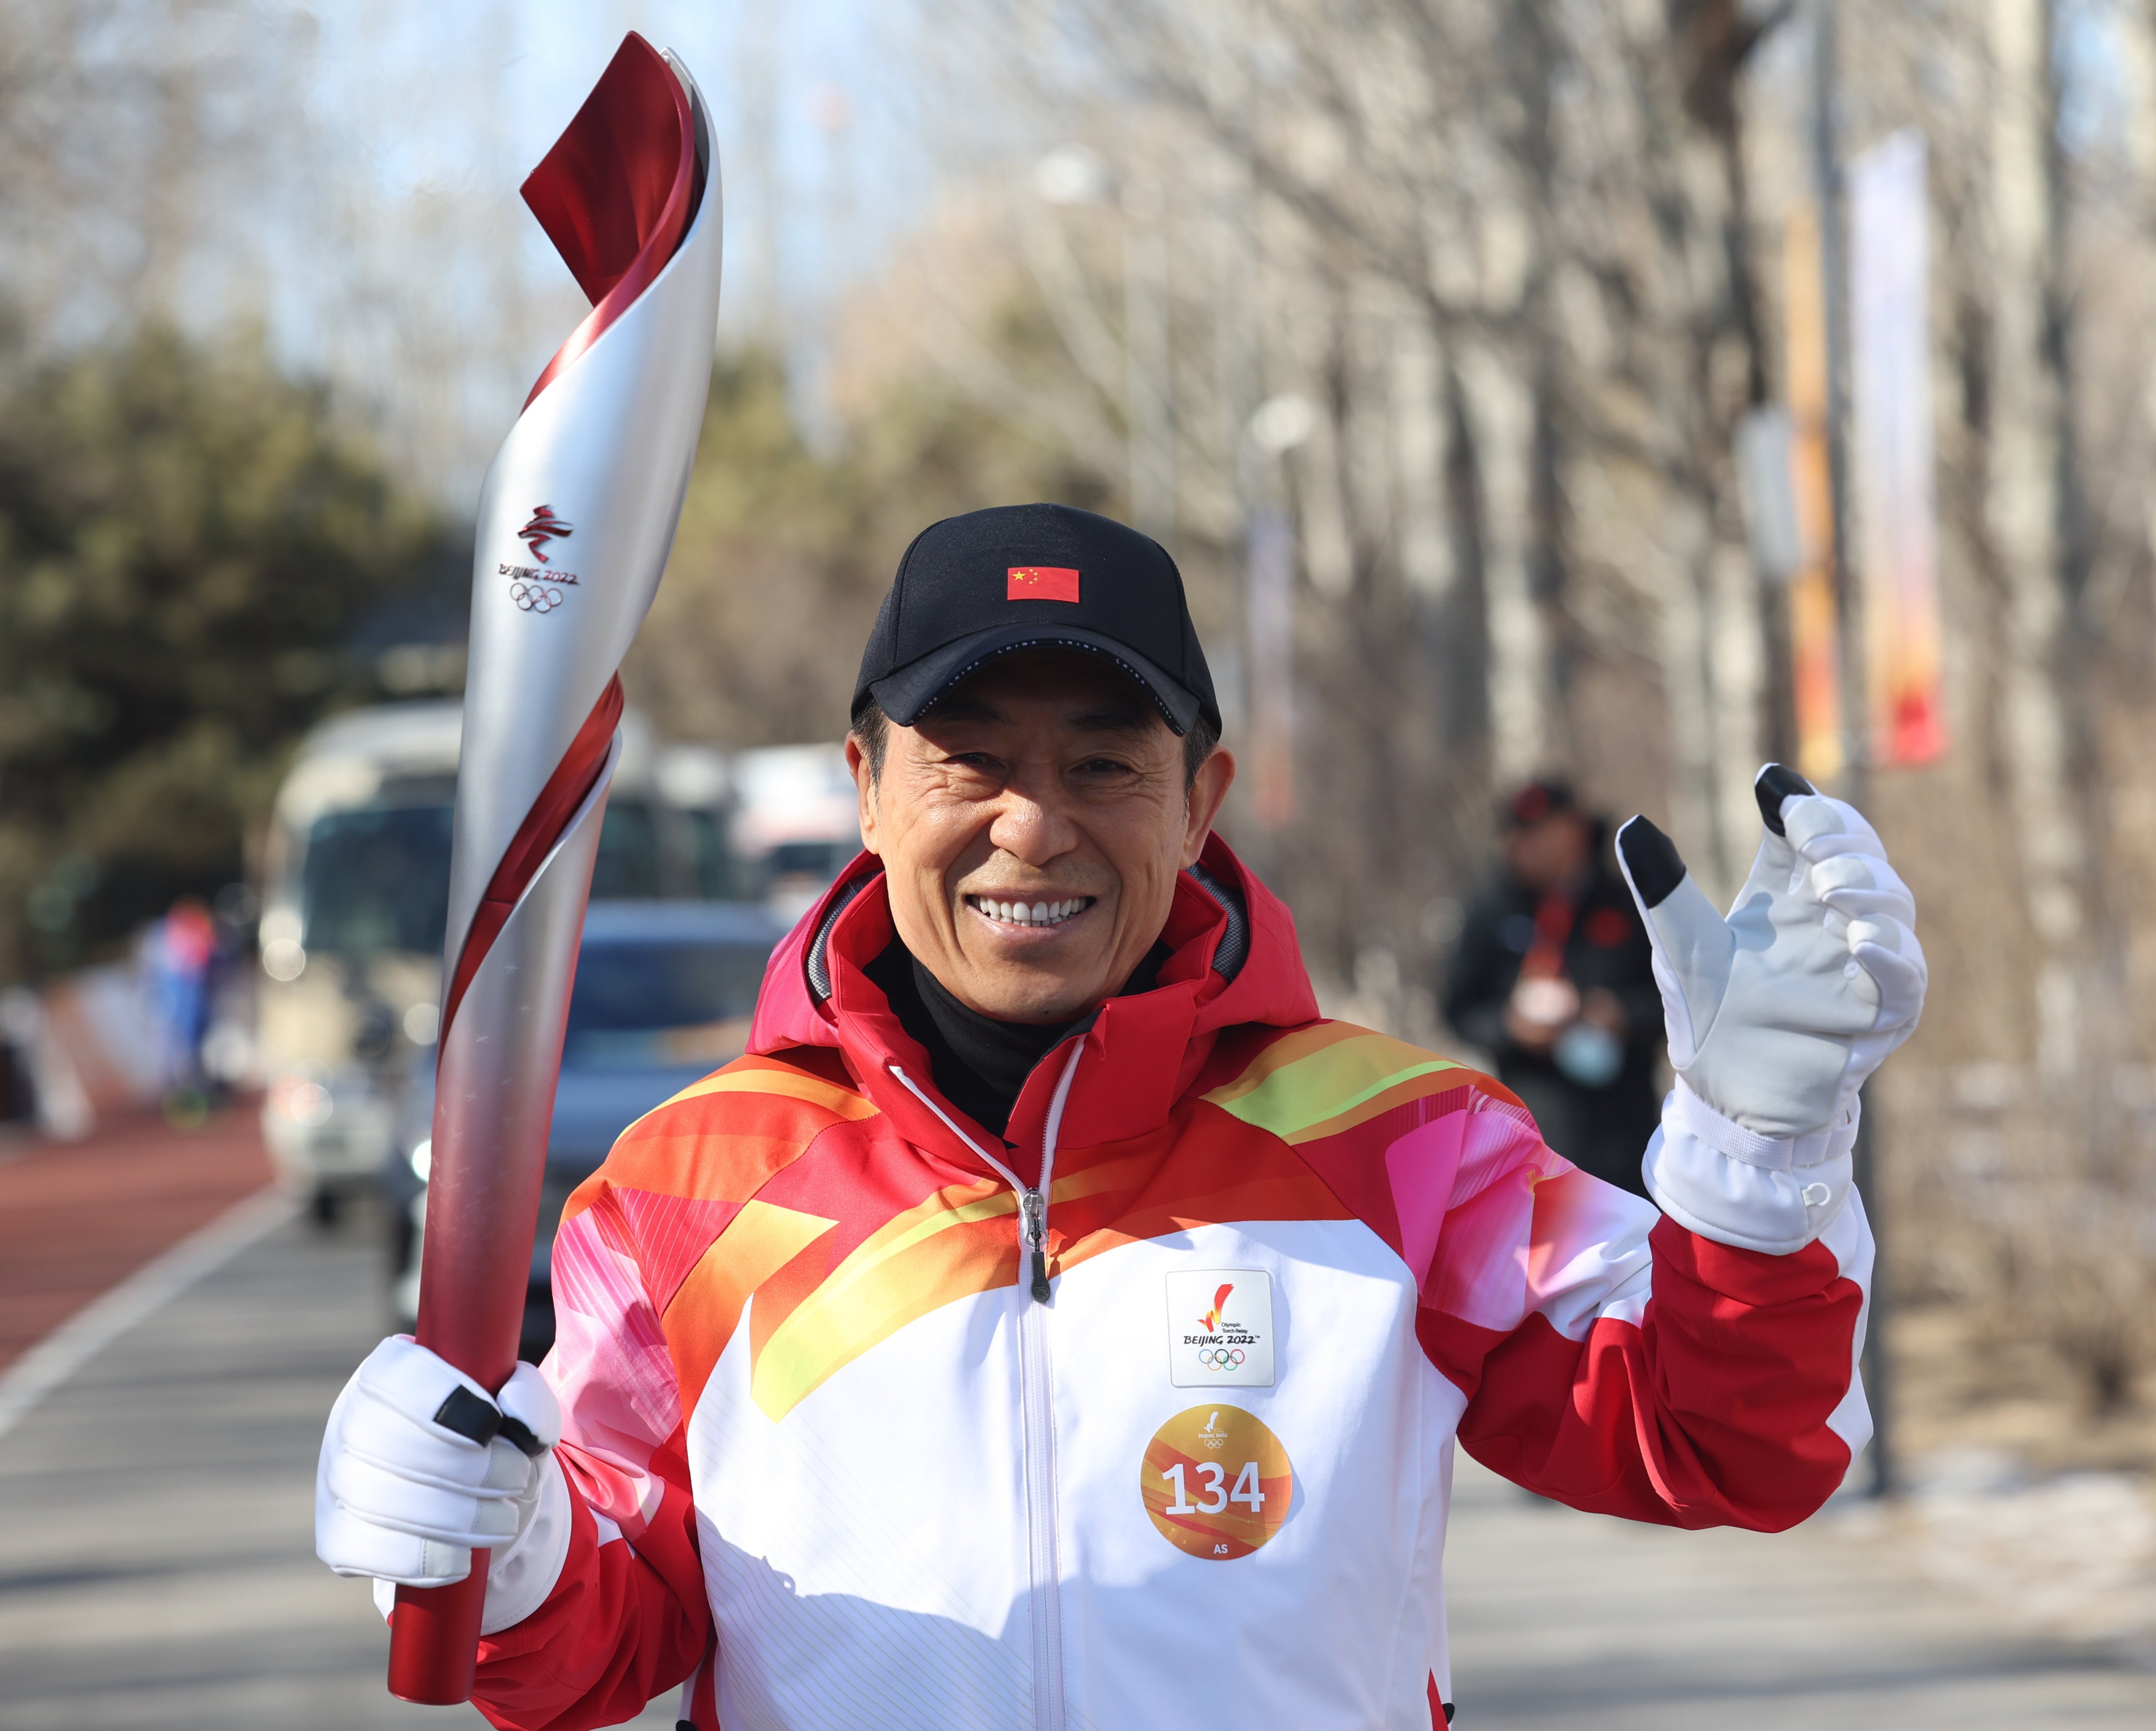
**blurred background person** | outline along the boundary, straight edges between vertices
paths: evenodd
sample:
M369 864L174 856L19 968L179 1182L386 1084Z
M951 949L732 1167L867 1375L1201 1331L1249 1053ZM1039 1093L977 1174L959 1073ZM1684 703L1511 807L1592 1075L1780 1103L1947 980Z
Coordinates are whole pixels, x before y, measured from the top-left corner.
M1551 1146L1588 1171L1636 1194L1645 1194L1640 1154L1658 1120L1662 1044L1660 999L1650 971L1650 948L1625 886L1609 855L1607 824L1580 809L1571 788L1558 781L1534 781L1520 788L1501 809L1503 868L1468 910L1444 982L1443 1013L1459 1036L1492 1055L1499 1077L1530 1109Z
M145 944L145 956L154 1014L162 1045L169 1107L182 1095L198 1102L203 1079L200 1051L208 1019L210 975L217 949L216 929L207 907L198 897L183 896L151 928Z

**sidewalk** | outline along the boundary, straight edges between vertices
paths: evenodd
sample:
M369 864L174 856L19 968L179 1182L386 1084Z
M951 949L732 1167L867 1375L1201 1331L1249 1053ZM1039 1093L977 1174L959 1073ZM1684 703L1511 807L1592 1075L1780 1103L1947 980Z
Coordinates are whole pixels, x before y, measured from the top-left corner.
M1587 1516L1527 1496L1461 1457L1448 1569L1458 1731L1813 1731L1829 1725L1862 1731L1983 1731L1983 1728L2146 1731L2156 1723L2156 1675L2107 1645L2046 1636L2018 1620L2008 1605L1934 1579L1898 1533L1863 1505L1832 1508L1791 1533L1684 1533Z
M13 1142L0 1167L0 1371L62 1322L162 1251L271 1180L252 1101L227 1108L196 1130L177 1132L154 1117L102 1127L80 1143Z

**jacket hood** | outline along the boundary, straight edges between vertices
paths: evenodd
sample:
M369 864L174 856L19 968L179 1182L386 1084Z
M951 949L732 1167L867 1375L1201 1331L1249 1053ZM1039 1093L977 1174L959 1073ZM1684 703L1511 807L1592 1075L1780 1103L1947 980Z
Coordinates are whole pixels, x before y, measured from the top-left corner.
M1290 912L1216 835L1209 836L1195 869L1181 873L1162 937L1171 952L1152 991L1107 1000L1081 1036L1086 1045L1065 1105L1059 1141L1077 1147L1141 1134L1158 1126L1204 1065L1220 1030L1249 1023L1293 1028L1319 1014ZM770 1056L798 1047L837 1048L857 1084L921 1146L963 1148L915 1091L930 1086L927 1056L904 1030L865 968L896 937L880 860L864 851L775 950L764 977L747 1051ZM1004 1140L1019 1146L1038 1132L1073 1042L1067 1039L1041 1062L1015 1107L1004 1138L998 1138L938 1102L967 1134L991 1148Z

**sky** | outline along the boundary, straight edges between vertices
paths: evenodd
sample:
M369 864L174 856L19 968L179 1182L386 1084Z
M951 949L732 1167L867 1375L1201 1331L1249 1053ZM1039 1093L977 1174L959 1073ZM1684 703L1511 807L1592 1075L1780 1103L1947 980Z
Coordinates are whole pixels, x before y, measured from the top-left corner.
M785 346L801 378L813 382L839 301L877 270L894 241L921 219L937 196L937 174L908 80L911 0L803 0L752 6L738 0L316 0L262 9L306 39L298 75L317 174L292 192L291 220L269 244L278 259L269 312L278 345L297 366L326 372L378 398L387 427L453 427L423 463L450 496L471 490L537 371L583 310L567 272L518 197L519 182L557 137L629 28L680 54L696 79L716 121L726 222L722 330L737 340L755 333Z

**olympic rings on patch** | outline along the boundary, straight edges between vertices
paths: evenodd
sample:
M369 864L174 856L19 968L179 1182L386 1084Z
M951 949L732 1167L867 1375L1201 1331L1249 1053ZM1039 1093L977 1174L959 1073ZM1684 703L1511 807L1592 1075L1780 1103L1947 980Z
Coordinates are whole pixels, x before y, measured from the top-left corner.
M1203 1368L1224 1370L1239 1367L1245 1362L1245 1353L1239 1348L1207 1347L1201 1348L1198 1355L1199 1365Z
M511 598L521 610L544 614L562 604L562 594L559 588L519 580L511 583L510 592Z

